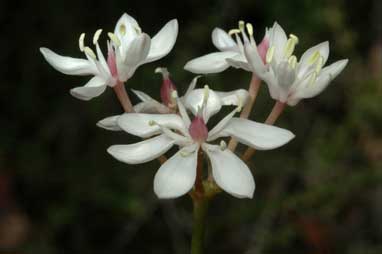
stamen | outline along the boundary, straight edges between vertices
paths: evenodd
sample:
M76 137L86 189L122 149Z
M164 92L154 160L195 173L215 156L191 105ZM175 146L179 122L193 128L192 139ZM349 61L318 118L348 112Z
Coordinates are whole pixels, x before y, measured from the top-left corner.
M295 55L291 55L293 56L289 57L288 61L289 65L292 69L296 69L295 68L297 64L297 59Z
M206 84L204 87L204 91L203 102L203 106L207 104L208 99L209 95L209 86Z
M221 140L220 145L221 152L222 151L224 151L227 147L227 145L225 141L223 140Z
M153 120L151 120L148 122L149 126L154 126L158 124Z
M160 73L162 74L164 78L168 78L169 77L169 73L167 68L163 67L158 67L155 69L155 73Z
M93 44L96 45L100 36L102 32L102 29L98 29L95 33L93 37Z
M237 95L238 102L237 111L237 112L241 112L241 111L243 107L243 102L240 96Z
M242 20L241 19L238 23L239 30L242 31L244 30L245 26L245 22Z
M142 31L140 27L139 26L135 26L134 28L136 32L136 33L140 34Z
M299 40L297 36L293 34L290 34L289 37L296 42L294 43L297 44L299 43Z
M175 99L179 98L178 97L178 94L176 90L173 90L171 93L171 97Z
M308 60L309 65L310 64L314 64L321 56L319 51L315 51Z
M313 72L310 77L309 84L308 85L310 86L314 84L316 82L317 74L316 72Z
M109 31L108 35L110 39L114 42L116 46L120 46L121 44L121 43L118 37L114 34L110 32Z
M193 153L189 151L181 151L180 154L182 157L187 157Z
M322 69L323 63L324 60L322 56L321 55L317 61L316 69L315 70L317 74L320 73L321 69Z
M123 24L121 24L119 28L119 32L120 32L122 36L126 34L126 26Z
M85 51L84 50L85 45L84 47L84 45L85 33L82 33L79 38L79 47L81 52Z
M288 40L284 50L284 54L286 58L289 58L292 54L295 48L295 40L291 38L289 39Z
M231 30L230 29L228 33L231 37L233 34L238 34L242 32L238 29L232 29Z
M275 47L273 46L271 47L267 50L266 57L266 63L267 63L269 64L272 60L274 55Z
M95 60L96 60L96 56L94 52L91 48L87 47L84 47L84 51L86 55L87 53L87 55Z
M253 36L253 27L251 23L247 23L246 25L247 31L250 36Z

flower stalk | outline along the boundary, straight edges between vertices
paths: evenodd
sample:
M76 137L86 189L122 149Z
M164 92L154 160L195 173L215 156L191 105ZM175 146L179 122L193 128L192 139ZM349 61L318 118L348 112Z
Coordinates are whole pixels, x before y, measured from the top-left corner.
M285 103L278 101L277 100L271 112L268 116L265 122L265 124L272 125L276 122L279 116L281 115L285 108ZM249 147L245 152L242 157L243 161L247 161L252 157L256 150L253 148Z
M253 73L252 76L248 90L249 94L249 99L243 110L240 115L240 118L245 118L246 120L249 116L251 112L258 94L259 89L260 87L261 81L255 73ZM237 140L236 140L232 138L229 143L228 147L231 151L235 151L236 148L238 144Z
M113 87L115 94L116 94L119 101L125 112L129 113L134 112L134 110L129 97L126 90L123 82L119 82Z

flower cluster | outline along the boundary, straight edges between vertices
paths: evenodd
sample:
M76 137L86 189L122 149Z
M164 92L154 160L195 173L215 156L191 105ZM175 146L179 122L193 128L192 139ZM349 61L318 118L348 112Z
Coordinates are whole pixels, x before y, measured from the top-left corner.
M140 65L160 59L169 53L175 44L178 31L177 19L171 20L152 38L143 33L136 20L125 13L117 23L113 33L108 33L106 59L98 44L102 29L97 30L93 37L95 52L85 44L85 34L80 34L79 47L87 59L81 59L61 56L46 48L40 48L41 52L50 65L62 73L72 75L89 75L93 76L85 86L72 89L71 93L74 97L84 100L89 100L103 93L107 86L113 87L126 113L109 117L99 121L97 125L108 130L121 131L140 137L144 140L134 144L110 146L106 151L119 161L130 164L140 164L156 159L168 152L174 146L178 147L178 151L161 165L154 178L154 191L159 198L175 198L191 192L203 192L205 184L211 184L238 198L252 198L255 190L255 182L250 170L244 161L234 153L235 148L226 144L227 139L241 143L253 150L268 150L277 148L289 142L294 136L293 132L268 124L274 121L278 115L271 121L264 124L247 119L255 98L254 90L251 86L249 91L242 89L226 92L212 90L207 84L202 88L197 88L198 76L193 79L184 95L179 97L177 88L166 68L157 68L154 72L162 74L163 80L160 92L161 101L157 101L143 91L131 90L142 101L133 106L123 84L130 79ZM266 31L261 43L257 44L254 39L252 24L240 21L238 29L233 29L228 32L216 27L212 33L213 44L220 50L192 60L185 65L186 70L200 74L221 72L231 66L253 73L252 87L262 80L267 84L271 97L279 103L294 106L302 99L317 96L347 65L347 60L340 60L324 68L329 54L329 42L321 43L307 50L298 61L293 52L299 41L298 37L292 34L287 37L283 29L276 23ZM233 110L219 121L213 128L208 128L208 121L218 113L223 106L234 106ZM208 165L208 172L203 173L203 165L206 160ZM244 107L247 113L237 117Z

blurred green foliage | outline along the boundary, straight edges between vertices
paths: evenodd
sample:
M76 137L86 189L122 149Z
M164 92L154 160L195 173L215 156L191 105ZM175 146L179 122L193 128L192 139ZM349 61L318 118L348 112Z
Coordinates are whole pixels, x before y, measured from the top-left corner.
M0 252L9 250L13 253L114 253L188 253L191 224L191 205L187 196L170 202L157 200L152 190L152 179L159 165L156 161L147 164L131 166L120 163L105 153L109 145L137 142L137 138L118 132L109 132L96 127L95 123L102 118L120 113L121 109L111 90L102 96L89 102L78 101L69 95L69 89L86 82L87 78L65 76L52 69L43 59L38 50L40 46L49 47L64 55L82 56L77 47L77 38L82 31L91 34L100 27L110 31L122 13L126 12L135 17L145 32L152 35L171 18L179 18L180 30L178 40L173 51L164 59L141 67L127 85L159 98L160 76L152 74L156 66L167 66L182 94L194 75L182 70L186 61L215 50L211 42L211 30L217 26L226 29L236 27L239 18L253 23L257 40L261 39L264 29L276 20L289 32L299 35L298 53L324 40L329 40L331 50L329 62L348 57L350 62L342 74L318 97L301 102L298 106L287 109L277 124L294 132L297 136L291 143L277 150L257 153L250 163L257 185L254 200L239 200L225 194L219 195L211 204L207 237L208 253L243 253L247 254L270 253L331 253L372 254L382 252L382 115L381 111L382 87L381 66L382 62L381 1L307 0L286 1L222 0L190 1L47 1L37 0L32 2L4 1L0 3L1 51L0 104L2 112L0 143ZM240 70L230 69L224 73L204 76L200 84L208 83L213 89L229 90L246 87L251 75ZM273 107L267 89L263 85L251 119L262 122Z

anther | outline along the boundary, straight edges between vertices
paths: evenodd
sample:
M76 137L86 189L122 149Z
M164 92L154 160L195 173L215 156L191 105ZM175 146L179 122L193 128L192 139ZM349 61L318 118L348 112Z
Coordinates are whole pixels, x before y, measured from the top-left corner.
M84 50L85 45L84 47L84 45L85 33L81 33L81 34L79 38L79 47L81 52L85 51Z
M316 68L316 70L315 68L316 73L320 73L321 69L322 69L323 63L324 60L322 56L320 56L317 61Z
M206 84L204 87L204 92L203 101L203 105L207 104L208 99L209 95L209 86Z
M237 95L238 102L237 111L237 112L241 112L241 111L243 107L243 102L240 96Z
M93 37L93 44L96 45L96 43L97 43L100 36L102 32L102 29L98 29L95 33Z
M121 24L119 28L119 32L120 32L122 36L126 34L126 26L123 24Z
M149 126L154 126L158 124L153 120L151 120L148 122Z
M293 34L290 34L289 36L295 43L296 44L300 43L299 42L299 40L297 36Z
M293 56L289 57L288 61L289 65L292 69L296 69L295 68L297 64L297 60L296 56L292 55Z
M247 23L246 25L247 31L250 36L253 36L253 27L251 23Z
M242 20L241 19L238 23L239 30L242 31L244 30L245 26L245 22Z
M313 72L310 77L309 84L309 86L313 85L316 81L317 75L317 73L315 72Z
M267 63L269 64L272 60L274 55L275 47L273 46L271 47L267 50L266 57L266 63Z
M295 48L296 43L295 39L290 38L289 40L288 38L287 44L286 44L284 52L285 56L285 57L289 58L292 54Z
M92 49L88 47L84 47L84 52L90 57L94 59L96 59L96 55Z
M173 90L171 93L171 97L175 99L179 98L178 97L178 94L176 90Z
M109 31L108 35L110 39L114 42L116 46L120 46L121 44L121 43L118 37L114 34L110 32Z
M319 51L315 51L310 57L308 60L309 65L310 64L314 64L321 56Z
M233 34L238 34L242 32L238 29L232 29L231 30L230 29L228 33L231 37Z

